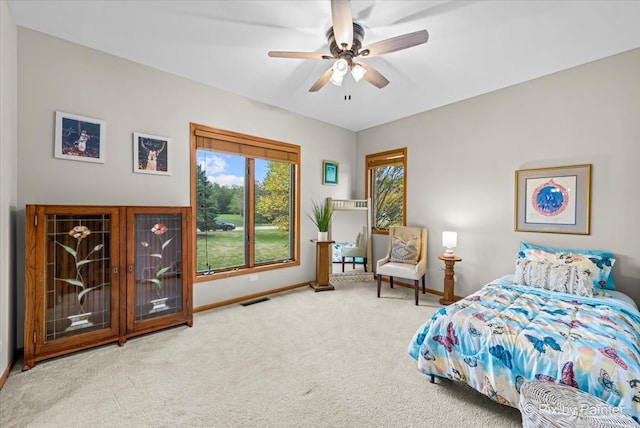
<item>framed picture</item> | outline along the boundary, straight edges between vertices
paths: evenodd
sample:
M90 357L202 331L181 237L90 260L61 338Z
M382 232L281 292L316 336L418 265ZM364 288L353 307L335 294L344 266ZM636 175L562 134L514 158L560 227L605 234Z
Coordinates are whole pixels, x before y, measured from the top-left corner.
M55 127L55 147L54 156L57 158L81 161L101 163L105 163L105 148L106 122L102 120L61 112L56 112Z
M322 185L338 185L338 163L333 161L323 161L323 180Z
M139 173L165 175L171 175L170 167L172 160L170 156L171 144L170 139L163 137L134 132L133 137L133 168L134 172Z
M515 171L515 230L519 231L582 234L586 235L590 233L590 196L591 164L524 170Z

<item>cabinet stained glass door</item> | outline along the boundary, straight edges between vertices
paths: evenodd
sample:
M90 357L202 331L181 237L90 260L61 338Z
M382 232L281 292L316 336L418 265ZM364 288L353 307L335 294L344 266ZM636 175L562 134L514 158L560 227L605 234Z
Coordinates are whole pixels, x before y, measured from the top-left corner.
M135 322L182 310L181 291L181 214L135 214L135 261L134 265L136 290L135 309Z
M68 349L81 349L87 345L117 339L119 326L118 315L119 277L118 273L119 259L118 241L119 213L117 209L91 208L73 209L51 206L41 207L27 206L26 217L28 223L26 246L27 253L25 270L26 274L25 337L25 366L33 365L35 361Z
M141 207L139 208L130 208L127 215L128 241L127 257L128 273L127 334L143 332L150 327L156 328L161 319L170 324L174 321L184 321L185 308L189 306L185 300L184 286L188 278L184 270L189 268L183 262L188 251L186 235L188 231L187 224L187 211L183 208L165 208Z

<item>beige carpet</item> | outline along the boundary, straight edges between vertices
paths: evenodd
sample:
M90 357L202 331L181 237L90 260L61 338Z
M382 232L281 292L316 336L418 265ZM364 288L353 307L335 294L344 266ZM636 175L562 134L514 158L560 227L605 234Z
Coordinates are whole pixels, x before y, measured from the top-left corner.
M417 364L405 351L417 327L439 307L436 295L422 295L419 308L413 305L413 289L383 287L383 298L376 299L375 282L346 282L336 285L335 291L315 292L307 287L272 296L268 301L248 306L236 305L195 314L193 328L182 326L129 340L125 346L110 345L38 363L33 369L21 373L19 361L0 392L0 427L421 427L521 427L520 411L496 403L463 385L444 380L434 385L418 371Z

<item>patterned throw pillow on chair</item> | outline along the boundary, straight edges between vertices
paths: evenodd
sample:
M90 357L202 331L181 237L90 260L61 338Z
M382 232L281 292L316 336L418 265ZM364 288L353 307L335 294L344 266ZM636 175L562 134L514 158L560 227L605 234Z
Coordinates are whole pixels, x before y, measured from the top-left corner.
M391 253L390 262L394 262L412 264L416 264L419 257L419 246L420 242L417 237L412 237L405 241L398 236L394 236L393 239Z

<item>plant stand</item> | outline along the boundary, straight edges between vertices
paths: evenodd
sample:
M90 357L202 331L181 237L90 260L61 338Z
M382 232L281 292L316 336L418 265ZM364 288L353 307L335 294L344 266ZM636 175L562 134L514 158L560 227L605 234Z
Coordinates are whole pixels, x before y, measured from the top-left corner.
M329 278L331 268L330 257L332 244L336 241L328 240L329 241L310 240L316 243L316 281L311 283L310 286L316 292L321 291L334 290L334 286L330 283Z

